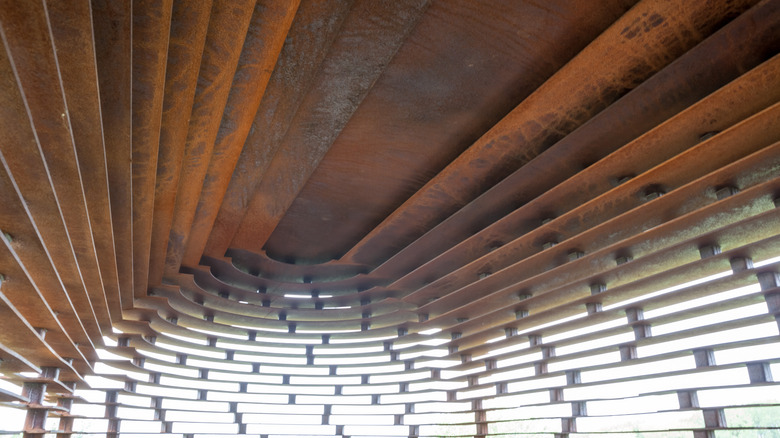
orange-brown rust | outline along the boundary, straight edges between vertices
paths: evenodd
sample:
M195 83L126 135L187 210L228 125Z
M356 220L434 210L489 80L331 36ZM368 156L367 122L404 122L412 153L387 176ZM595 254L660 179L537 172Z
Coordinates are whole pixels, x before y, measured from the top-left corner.
M201 60L210 17L212 1L193 0L189 2L177 2L173 5L171 31L166 72L165 92L162 116L154 201L154 214L149 266L149 284L153 286L161 283L163 275L165 255L172 222L184 151Z
M660 5L649 2L640 3L629 11L469 148L372 231L345 256L345 260L374 264L379 262L374 251L360 252L366 242L374 240L391 246L395 252L421 235L432 226L481 193L485 186L498 177L506 176L514 169L529 161L550 146L699 42L726 19L750 7L753 1L733 2L715 7L708 4L676 1ZM628 26L647 30L627 38L622 32ZM663 26L653 27L659 20L648 16L658 13L664 17ZM679 27L692 31L679 33Z
M219 257L225 254L242 219L250 199L283 139L301 102L319 69L320 65L349 11L352 1L337 2L302 2L290 29L289 41L282 49L240 156L232 173L229 184L206 243L204 254Z
M305 263L318 262L341 257L397 207L463 151L630 7L631 2L605 1L590 6L600 8L600 14L571 2L528 3L524 2L449 1L432 3L352 117L275 229L265 246L266 252L280 260L290 256ZM541 32L546 36L532 45L525 42ZM571 30L564 32L548 32L558 27Z
M60 84L58 68L50 35L45 26L47 18L42 4L25 3L11 7L0 7L0 19L4 24L4 38L15 72L15 77L21 91L25 109L20 112L29 118L29 122L18 125L20 129L34 129L36 147L19 148L7 146L5 155L7 164L23 195L28 200L38 199L38 204L30 206L34 216L41 220L57 210L56 218L61 218L67 231L58 228L58 238L63 239L65 248L70 247L78 265L77 284L82 284L88 295L101 330L110 329L110 324L105 293L96 258L94 243L85 201L81 177L63 93ZM29 32L28 26L32 26L37 32Z
M216 0L212 9L192 108L176 195L173 219L168 237L163 275L173 276L178 272L180 256L185 246L211 156L240 56L243 43L254 9L255 1L247 0L236 1L230 0Z
M92 13L98 88L100 93L101 119L103 126L108 187L109 191L115 255L120 292L119 302L123 310L131 308L133 301L132 193L131 110L131 28L132 22L131 3L94 0L92 4Z
M115 246L112 226L103 131L101 123L100 102L95 62L90 4L87 0L66 4L62 2L53 2L48 5L48 14L52 29L53 43L58 49L57 59L69 116L89 218L89 222L94 238L95 252L112 321L121 319L121 309Z
M134 297L145 296L147 292L156 176L158 163L158 152L168 47L172 0L143 0L133 4L132 51L132 222Z
M267 85L282 48L299 5L299 0L283 2L278 1L258 2L249 30L220 128L188 237L186 248L181 248L184 254L172 254L172 259L177 260L171 269L178 272L178 265L196 266L200 259L229 183L234 168L245 143Z
M243 220L233 239L232 247L260 250L351 116L414 27L427 6L427 2L410 0L390 3L359 1L354 6L311 88L301 104L292 125L251 200ZM355 52L363 53L363 57L354 57ZM382 25L375 24L378 19Z

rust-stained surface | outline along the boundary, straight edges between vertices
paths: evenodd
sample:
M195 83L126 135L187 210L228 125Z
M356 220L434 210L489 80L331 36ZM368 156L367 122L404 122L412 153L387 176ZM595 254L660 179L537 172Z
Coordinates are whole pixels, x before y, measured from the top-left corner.
M600 2L596 6L605 13L595 15L571 2L548 2L543 5L509 1L498 6L492 2L452 1L433 3L334 143L326 159L319 166L266 243L266 249L277 258L300 258L302 262L318 262L340 258L389 214L444 168L580 50L630 7L630 2ZM554 22L568 26L577 23L577 31L548 35L544 40L529 44L534 35L542 32ZM501 178L501 173L485 164L481 171L490 172L492 183Z
M352 337L440 328L450 336L450 359L483 352L487 341L518 328L524 311L540 323L573 314L589 301L591 286L609 282L621 298L628 283L644 284L645 279L698 260L700 248L712 243L758 256L778 251L779 217L771 208L780 194L780 1L488 0L81 0L72 2L0 0L0 229L4 237L0 250L0 370L16 373L54 367L63 370L63 379L83 385L112 326L140 343L161 331L217 325L254 341L250 326L291 337L310 330L353 331ZM729 267L725 259L696 267L705 276ZM619 270L616 260L645 261Z

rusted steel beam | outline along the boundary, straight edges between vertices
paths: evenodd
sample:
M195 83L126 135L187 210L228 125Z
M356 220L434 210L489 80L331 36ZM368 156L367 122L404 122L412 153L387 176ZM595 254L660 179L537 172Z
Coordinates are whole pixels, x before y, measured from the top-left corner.
M0 260L5 278L1 292L28 324L38 330L45 330L45 342L62 358L74 359L72 365L82 373L91 372L91 367L78 347L80 345L72 338L79 335L79 340L86 343L82 346L88 351L92 350L89 356L92 360L96 359L94 349L88 339L84 340L83 331L79 330L80 323L75 315L69 312L62 315L55 315L52 309L45 300L35 284L31 282L23 266L6 241L0 244ZM5 337L13 337L14 331L10 330ZM10 345L4 341L4 345Z
M411 244L399 251L372 272L383 277L396 278L459 246L469 245L473 254L487 254L490 250L508 242L518 231L519 222L508 219L511 212L541 195L580 170L584 164L592 163L693 104L775 53L780 42L780 3L766 2L751 9L600 113L526 165L520 168ZM731 118L744 111L751 111L763 102L772 103L778 98L771 82L746 86L744 98L740 98L741 90L735 87L744 80L756 81L754 73L729 85L731 97L739 105L726 104L721 111ZM752 50L721 50L730 41L738 41ZM694 131L708 132L719 128L698 124ZM545 214L554 214L562 208L557 204ZM378 251L382 248L377 241L367 247ZM766 70L763 80L770 80L775 73ZM671 102L665 96L673 95L677 98ZM472 237L475 229L483 230ZM697 104L700 112L707 110ZM540 221L543 217L530 218Z
M298 110L292 125L260 184L255 191L243 219L233 239L233 247L259 251L352 115L417 23L428 5L427 1L415 0L381 3L359 0L355 4L323 64L319 74ZM363 55L356 57L355 52Z
M569 180L561 182L489 226L479 233L463 240L427 263L416 273L411 273L390 287L405 288L421 284L425 278L441 277L481 255L484 264L494 271L505 267L507 261L502 259L512 245L511 240L537 229L545 215L560 216L593 197L610 190L617 179L626 175L636 175L695 145L702 133L726 128L778 101L780 97L780 57L775 57L675 116ZM537 163L558 157L556 148L552 148L534 160L528 178L536 177L543 167ZM519 178L511 178L517 186L534 187L535 180ZM489 255L488 244L497 241L505 244ZM570 232L561 226L548 233ZM521 178L524 167L515 174ZM382 267L373 272L379 273L386 270ZM500 195L501 191L490 191L494 195Z
M11 65L4 49L0 55L0 98L2 102L0 109L0 121L4 138L0 147L3 162L2 183L7 189L3 192L7 200L5 204L3 225L8 232L22 233L21 224L14 225L10 220L19 218L14 215L38 217L37 232L24 237L34 241L37 237L41 239L43 249L37 254L37 260L46 262L45 256L41 257L41 253L49 255L52 268L48 271L43 264L38 272L49 271L45 274L56 276L58 271L68 295L72 296L72 301L80 303L79 314L91 339L99 338L100 331L90 298L81 279L77 263L68 237L68 233L57 207L57 201L50 185L37 144L37 140ZM10 175L9 160L23 166L22 183L13 181ZM18 190L29 185L34 186L34 190L23 196ZM34 253L37 245L30 243L30 250ZM5 156L10 152L15 153L11 157ZM22 205L21 199L25 200L26 205Z
M187 240L220 125L228 98L256 1L250 0L216 0L212 8L192 109L176 195L172 221L166 249L164 275L175 275L178 271L180 258Z
M488 269L494 272L506 266L510 259L503 255L514 247L510 244L476 261L482 249L492 240L510 242L523 232L533 232L544 211L555 208L559 215L587 199L611 188L610 178L623 172L636 161L638 150L645 150L644 158L637 161L643 166L629 169L636 174L697 143L700 132L723 129L762 108L777 101L780 88L776 87L780 58L776 57L719 90L635 141L635 145L615 153L611 158L552 190L489 227L472 238L465 240L417 271L410 272L388 288L393 289L406 289L419 287L429 278L442 277L442 283L452 286L452 278L446 276L458 267L471 263L467 273L461 276L472 282L478 272ZM290 285L282 285L283 279L272 275L284 264L265 259L260 255L253 257L266 263L257 262L261 278L249 280L232 276L229 271L219 270L219 276L224 271L225 279L240 284L250 284L272 290L281 287L295 287L294 280L288 278ZM286 277L298 272L299 279L307 272L318 272L317 276L325 275L329 266L333 270L337 265L285 265ZM337 286L328 281L318 284L301 284L297 286L303 290L314 288L324 291ZM361 279L355 278L355 284L374 284L383 266ZM537 160L559 156L552 150ZM586 181L591 181L587 196L581 189ZM534 181L515 181L518 186L527 187ZM545 200L549 207L544 208ZM312 281L319 282L315 276Z
M346 255L343 260L373 264L383 261L375 259L375 255L396 252L489 188L490 183L507 175L539 154L704 39L708 35L755 3L751 1L696 4L680 1L669 2L662 5L646 1L639 3L554 75L496 125L372 231L363 241L385 242L387 250L359 252L365 246L362 242ZM680 28L689 29L684 33L679 32Z
M153 225L149 264L149 286L161 284L163 273L165 256L173 215L190 118L212 5L212 0L201 1L194 0L177 2L173 5L171 29L167 58L166 77L155 188Z
M314 308L292 308L293 299L280 297L271 300L271 306L262 306L258 304L245 304L218 296L214 291L202 291L203 303L197 303L192 300L193 293L199 289L193 281L183 280L181 289L167 286L155 288L155 298L164 296L168 300L145 300L139 307L159 309L161 315L175 313L179 315L188 315L202 321L205 313L213 314L221 324L247 324L251 321L279 321L281 313L285 314L285 321L292 322L306 323L308 327L316 326L307 323L326 322L330 323L343 322L367 321L371 323L372 328L380 328L388 325L388 321L396 320L405 322L417 318L412 305L395 301L387 301L364 306L354 306L348 309L332 309L325 312ZM366 312L371 316L365 317Z
M742 188L756 183L750 179L757 178L760 182L772 177L772 170L777 164L776 151L780 147L776 144L691 184L680 190L666 195L661 199L656 216L673 217L680 210L693 212L674 221L681 227L695 220L702 221L724 206L708 205L701 211L696 210L698 202L685 201L703 197L705 203L712 203L713 193L706 191L721 179L739 181ZM519 290L532 294L547 291L563 278L576 270L573 266L555 259L555 248L543 254L537 254L521 261L516 267L521 271L544 274L533 275L513 286L509 286L488 295L509 297ZM731 207L737 220L743 211L762 211L768 202L766 193L777 189L777 182L770 179L755 188L748 189L729 200L730 205L740 201L741 208ZM728 248L756 239L755 233L766 233L774 212L768 212L754 224L764 224L760 226L740 226L729 232L718 241ZM602 241L603 236L614 234L609 231L616 228L617 220L612 220L604 225L588 231L563 242L566 246L558 252L565 255L567 247ZM646 207L623 215L622 226L617 228L646 229L647 225L640 225L649 218ZM648 246L644 241L664 232L678 236L683 232L661 227L635 236L625 236L633 241ZM431 313L449 312L453 308L446 297L428 305L423 298L417 300ZM474 304L474 294L466 293L461 304L478 313L485 304ZM608 257L597 245L586 251L586 258L596 261L593 257ZM466 286L472 289L478 288L484 292L492 289L484 279L482 285ZM593 267L586 264L583 269L592 273ZM691 254L695 256L698 252L694 246ZM689 235L698 229L684 232ZM546 284L542 277L550 277ZM633 264L645 264L635 260ZM591 255L597 250L600 255ZM583 262L577 261L579 267ZM563 270L562 265L569 267ZM596 273L591 275L607 275Z
M94 337L99 335L96 319L89 300L81 284L74 288L67 288L64 282L70 277L67 273L58 274L51 251L56 251L58 246L54 244L46 247L35 223L26 210L19 192L15 189L14 184L7 173L7 168L3 167L0 171L0 201L4 207L0 216L0 228L3 234L2 239L12 250L16 259L44 299L45 304L39 303L55 312L72 339L81 345L85 355L91 360L96 359L94 344L102 341ZM36 307L25 309L30 312L43 312ZM4 267L0 267L0 274L7 275ZM0 290L4 289L0 283ZM62 257L55 254L54 257Z
M218 134L185 246L179 249L183 252L178 254L170 253L169 273L177 273L182 264L193 266L197 265L203 253L204 248L237 161L244 146L260 104L299 5L299 0L271 0L258 2L251 21Z
M360 265L341 263L305 265L293 265L274 260L262 253L258 254L243 250L228 250L225 257L230 259L233 264L248 272L263 278L274 279L288 279L285 281L295 281L294 279L301 281L328 281L334 279L344 279L368 272L368 267Z
M634 2L619 0L602 0L589 3L588 7L567 1L525 2L497 2L490 0L456 0L432 3L338 137L265 245L266 252L281 260L287 255L294 255L307 263L338 259L405 200L415 192L624 13Z
M289 31L289 42L283 46L244 146L209 234L203 254L221 258L225 254L242 219L252 195L255 191L274 155L281 144L303 99L320 69L321 64L349 12L352 0L335 2L302 2Z
M594 296L580 285L565 285L525 300L501 307L495 307L492 311L475 315L467 321L452 328L464 334L458 339L459 351L469 352L476 356L484 354L490 349L501 348L502 340L491 346L484 343L496 336L490 328L501 327L514 327L516 331L546 324L558 323L545 330L545 334L557 334L594 325L621 318L627 306L641 306L645 311L678 304L749 285L755 281L755 271L748 271L670 293L642 298L625 305L583 315L583 307L590 302L599 302L606 306L652 293L687 281L693 278L701 278L721 272L728 267L730 257L738 253L766 253L779 243L778 237L771 237L760 241L751 243L745 247L740 247L709 260L695 262L680 266L663 273L653 275L606 290ZM736 300L759 302L764 298L758 292ZM529 313L520 320L513 315L519 305ZM731 300L726 300L714 306L731 306ZM457 314L469 309L451 309ZM443 322L448 315L442 314L438 320ZM696 313L707 313L706 309L701 309ZM560 321L570 319L566 324Z
M78 162L71 132L70 122L59 75L57 61L48 26L44 4L26 3L0 6L0 18L3 28L3 37L24 102L25 109L24 113L30 121L18 128L24 129L28 125L34 132L37 148L29 145L17 145L13 148L3 148L6 162L24 197L29 200L49 190L40 188L42 181L48 181L53 199L40 199L41 203L54 201L54 205L30 207L38 221L45 221L47 217L41 213L59 210L55 217L60 217L67 228L65 238L69 240L78 265L80 279L89 296L100 328L105 331L110 329L110 319L96 255Z
M561 305L561 292L576 292L583 296L591 296L585 283L582 288L573 283L561 284L560 278L578 270L585 275L598 275L608 279L614 276L626 277L615 269L594 273L587 262L575 269L571 264L566 274L560 274L565 267L555 260L548 266L555 266L550 272L545 272L544 259L550 259L549 255L529 257L518 270L539 274L530 276L520 284L491 292L485 285L481 294L489 294L475 300L476 294L466 294L463 298L462 307L452 306L446 296L426 304L426 300L421 301L419 311L442 318L437 324L443 328L450 324L447 320L466 315L471 318L486 316L468 323L480 329L490 325L506 323L515 319L508 307L517 306L517 290L527 290L529 294L533 293L532 304L534 312L546 309L539 307L540 297L537 293L543 293L547 308ZM687 211L696 208L680 199L705 198L707 204L712 204L712 194L706 191L720 180L734 180L744 182L739 187L754 183L749 180L755 177L762 181L771 176L771 170L777 166L776 152L780 146L776 144L691 184L677 192L666 195L662 200L665 205L654 209L658 216L668 217L672 215L671 211L682 209ZM701 237L693 236L694 240L712 240L714 235L721 236L717 241L729 248L755 240L757 236L772 235L772 229L777 227L776 212L766 213L731 224L727 228L707 233ZM682 219L675 221L676 225L662 226L648 234L628 237L632 244L645 245L644 240L653 235L666 233L676 235L690 231L680 231L679 227L689 227L692 222L708 221L713 212L724 207L705 205L704 211L694 211ZM743 192L729 203L744 205L760 204L765 205L766 192L770 192L778 187L778 182L771 179ZM599 242L616 227L609 221L604 225L573 239L591 242ZM633 229L646 229L641 223L648 220L647 207L624 216L627 227ZM223 285L212 287L201 279L196 282L211 294L230 288L229 284L239 281L235 276L226 275L230 280ZM661 259L673 259L681 253L679 246L662 249ZM702 277L728 268L728 259L721 259L720 264L709 271L697 274ZM683 281L691 273L682 274L664 281L673 285ZM698 258L697 246L686 242L685 246L693 257ZM274 300L271 305L272 309L286 306L281 300ZM591 257L602 258L605 251L595 246L587 252L599 251L599 255ZM764 248L755 254L766 257L774 254ZM658 256L653 256L650 264L657 263ZM633 266L634 270L642 271L645 267ZM546 298L549 293L556 293L550 299ZM643 286L645 291L653 286ZM503 312L494 309L504 307ZM209 306L221 307L217 303ZM218 270L215 275L223 276ZM730 210L738 210L731 205ZM765 207L757 206L759 210ZM675 257L668 256L675 253ZM662 285L657 288L667 287Z
M105 151L103 140L104 135L100 111L100 103L93 36L91 8L88 0L74 2L50 2L47 10L54 44L57 48L57 59L67 106L89 217L89 223L94 240L95 249L111 320L121 319L121 309L108 186Z
M2 292L0 292L0 343L9 348L26 360L40 367L57 367L62 368L66 379L80 382L84 380L79 373L45 341L25 319Z
M380 279L371 278L364 275L351 276L343 278L319 279L314 279L310 282L306 282L276 278L265 278L240 271L234 266L225 261L204 256L203 264L209 267L212 272L225 283L234 285L252 291L259 290L276 294L293 293L303 293L315 291L330 295L355 295L360 291L384 282ZM197 269L191 272L199 272Z
M104 141L116 265L120 291L119 303L123 310L132 307L133 291L132 203L131 100L132 89L131 80L131 50L132 2L115 2L103 0L92 0L92 12L95 52Z
M518 256L522 259L542 250L541 244L551 235L562 242L635 208L643 203L642 197L649 186L657 185L665 191L671 191L756 151L770 146L780 138L780 104L775 104L728 129L709 141L690 148L650 169L641 169L644 173L610 191L592 199L569 211L550 224L548 229L535 229L525 233L510 245L524 248ZM451 289L466 283L473 283L480 268L478 261L449 275L443 275L435 282L420 289L427 289L429 294L436 294L435 288ZM606 235L583 244L567 243L569 249L579 248L587 251L583 245L603 244L636 231L637 227L623 223ZM637 149L627 147L633 158L646 157L657 153L663 143L649 142L645 144L639 139L630 146L645 146ZM573 187L581 187L583 176L592 173L587 171L567 182ZM495 263L495 273L509 265L511 257L504 261ZM617 159L630 155L626 152L615 157ZM648 229L652 224L646 223L641 229ZM599 169L594 166L592 170L595 174ZM660 203L665 204L668 200L662 199ZM655 219L658 223L662 221L660 217ZM509 246L501 250L511 250ZM592 176L591 181L597 178Z
M423 306L419 309L437 316L432 320L442 327L447 327L457 314L473 316L466 322L457 326L457 330L468 333L459 343L476 347L491 337L486 327L501 325L528 327L561 319L582 312L582 307L577 311L571 306L591 300L598 300L605 306L686 282L694 278L701 278L728 270L729 258L737 254L752 254L768 258L774 256L780 240L770 232L757 232L756 228L776 229L778 225L775 215L766 212L757 216L742 220L663 249L647 258L644 262L637 260L634 265L623 268L615 267L589 273L586 266L569 266L569 270L581 270L579 277L570 282L559 281L555 278L564 269L556 267L520 282L514 290L522 289L533 295L521 302L511 288L499 289L484 298L463 302L463 306L454 306L444 300ZM719 257L702 262L694 257L700 240L724 237L728 239L730 234L744 226L749 227L751 233L748 240L732 245L727 257ZM657 270L654 264L661 260L678 257L684 252L689 260L664 271ZM747 285L751 283L750 279L737 280L731 276L724 280L724 286L701 286L702 290L715 287L720 291ZM670 294L648 299L643 301L652 308L658 307L657 302L675 302L684 299ZM588 286L596 277L607 285L606 290L593 295ZM761 193L778 187L778 183L769 181L762 184L750 197L761 197ZM521 307L527 311L528 315L519 320L513 316L513 311ZM687 220L699 220L714 209L709 207L705 213L692 213ZM695 294L707 295L706 291ZM633 237L632 242L640 240ZM534 263L529 260L528 267Z
M439 291L409 295L407 300L422 305L432 296L443 297L428 305L441 311L462 306L477 306L482 296L489 301L501 297L509 297L523 290L530 294L541 293L575 282L596 278L612 286L626 283L700 258L697 247L705 240L719 241L727 248L735 247L741 242L751 242L777 233L778 221L776 212L766 210L771 198L768 194L780 187L780 180L770 179L722 201L720 205L714 203L690 212L677 213L677 205L690 194L685 190L672 192L657 200L655 207L651 204L633 210L567 240L565 245L581 245L585 242L595 242L593 248L582 258L568 263L561 261L561 251L549 250L534 254L480 281L450 290L445 296ZM624 268L617 264L615 258L626 253L637 257ZM717 223L713 223L713 214L728 206L728 213L721 213ZM694 184L687 187L701 188L704 184ZM770 149L775 152L779 146L775 143ZM742 222L752 225L744 227L738 226ZM660 238L669 235L678 240ZM600 243L603 236L608 236L608 240ZM688 159L694 158L697 154L689 154ZM647 210L658 210L655 215ZM621 233L610 233L619 228Z
M133 278L134 298L145 296L147 291L156 180L166 67L172 8L173 0L140 0L132 4L132 206Z

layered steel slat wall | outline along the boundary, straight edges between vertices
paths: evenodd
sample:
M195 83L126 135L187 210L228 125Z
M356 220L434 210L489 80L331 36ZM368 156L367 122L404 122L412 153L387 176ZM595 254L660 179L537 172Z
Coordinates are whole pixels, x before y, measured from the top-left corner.
M3 2L0 6L0 162L0 361L0 435L206 438L220 436L423 437L446 436L493 437L680 436L700 438L753 433L780 434L780 209L780 6L777 1L700 4L640 2L544 82L490 131L354 245L341 259L309 265L280 262L262 247L341 131L430 6L426 1L381 6L398 20L374 35L372 3L246 2L241 7L223 2L93 2L64 4ZM250 128L256 113L269 110L293 76L306 85L281 106L270 147L288 154L259 165L258 137ZM288 175L299 139L312 137L318 145L278 197L265 204L267 181L234 169L270 168L269 175ZM317 60L299 70L277 63L286 40L312 49ZM645 20L656 9L679 11L673 22L629 39L631 20ZM371 33L373 63L355 71L356 34ZM333 13L316 43L301 36L324 9ZM337 117L327 119L317 105L322 98L349 100ZM549 125L536 129L520 122L547 111ZM523 154L507 152L518 132L528 134ZM328 88L350 74L357 81L341 91ZM330 129L315 137L298 119ZM472 159L486 167L459 179ZM243 206L228 204L249 186ZM407 234L395 235L397 228L418 220Z

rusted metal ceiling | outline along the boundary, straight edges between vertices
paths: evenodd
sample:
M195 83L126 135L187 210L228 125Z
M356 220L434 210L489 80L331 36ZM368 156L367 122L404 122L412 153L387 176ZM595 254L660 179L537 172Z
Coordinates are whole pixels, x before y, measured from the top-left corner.
M450 356L483 354L486 341L522 328L529 321L548 322L622 298L639 296L651 286L667 287L692 272L710 274L729 265L731 258L699 261L700 250L720 243L732 258L766 258L777 252L780 139L780 2L776 0L648 1L306 0L1 1L0 6L0 157L0 226L5 238L0 253L1 290L0 367L5 373L56 368L74 385L93 372L97 350L115 328L141 346L155 336L216 325L253 341L259 329L295 338L296 330L354 331L353 340L390 333L413 338L430 325L451 335ZM590 297L613 287L602 303ZM316 358L307 346L305 363Z
M136 296L166 277L173 279L183 266L196 267L202 255L221 258L228 248L246 249L286 263L359 262L372 269L632 90L746 8L750 3L638 5L623 1L585 3L484 2L355 2L250 2L245 5L197 2L135 4L133 11L133 125L132 129L133 265ZM103 77L127 67L115 64L105 67ZM623 129L642 133L639 118ZM592 151L586 160L595 161L610 150ZM688 77L680 75L668 80L683 88ZM106 109L128 102L104 101ZM657 111L664 111L666 102L657 102ZM103 34L95 39L106 45Z
M270 271L300 277L354 270L376 277L364 285L393 282L504 217L777 52L774 2L639 2L619 0L585 2L399 1L165 1L111 2L98 0L61 11L62 5L26 4L5 8L4 40L47 165L37 172L16 149L5 153L11 167L17 155L32 184L51 174L52 195L75 202L58 202L71 240L92 248L74 250L78 266L85 293L99 303L95 315L105 328L109 310L114 320L157 285L178 282L179 273L197 269L203 258L220 259L233 250L254 253ZM511 238L491 232L478 246L500 246ZM623 172L633 175L644 170L627 156ZM65 155L54 146L70 142L75 149ZM431 279L450 271L455 265L423 275ZM539 213L553 217L564 209L562 205ZM484 250L476 247L463 254L467 261ZM62 265L64 279L77 270ZM50 29L42 24L52 15Z

